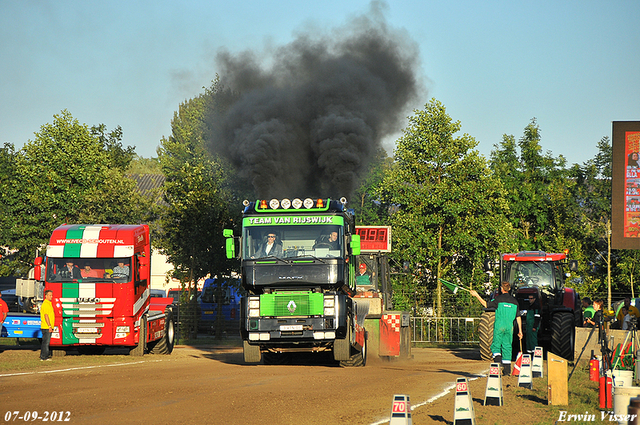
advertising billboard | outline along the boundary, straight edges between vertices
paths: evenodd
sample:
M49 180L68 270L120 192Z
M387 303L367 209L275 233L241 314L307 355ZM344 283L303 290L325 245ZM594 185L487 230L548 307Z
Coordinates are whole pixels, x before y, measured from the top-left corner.
M612 246L615 249L640 249L640 121L613 121L612 134Z

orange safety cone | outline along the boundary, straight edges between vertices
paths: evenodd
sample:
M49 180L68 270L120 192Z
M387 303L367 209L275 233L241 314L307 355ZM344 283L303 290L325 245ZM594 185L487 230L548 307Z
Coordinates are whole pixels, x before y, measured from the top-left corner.
M522 362L522 358L523 354L522 349L522 342L520 339L520 351L517 355L517 357L512 371L512 375L515 376L519 376L521 370Z

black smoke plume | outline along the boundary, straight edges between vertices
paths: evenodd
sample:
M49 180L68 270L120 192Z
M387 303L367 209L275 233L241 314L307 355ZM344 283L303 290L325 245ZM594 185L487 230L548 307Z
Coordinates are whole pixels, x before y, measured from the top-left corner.
M215 129L210 138L211 148L231 161L252 185L259 197L338 197L351 195L384 138L399 131L408 110L422 88L418 78L419 60L416 45L401 31L394 30L387 25L378 3L373 3L370 12L354 19L345 26L332 31L330 35L300 34L292 43L276 49L267 57L259 58L258 54L250 51L234 55L226 51L219 52L216 59L220 77L220 86L227 92L228 104L209 116L209 128Z

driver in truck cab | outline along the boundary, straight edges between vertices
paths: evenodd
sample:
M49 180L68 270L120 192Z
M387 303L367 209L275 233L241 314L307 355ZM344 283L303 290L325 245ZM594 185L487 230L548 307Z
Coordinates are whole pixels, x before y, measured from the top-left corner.
M278 240L277 236L274 232L270 232L267 234L266 241L262 245L258 252L256 256L257 258L261 258L270 256L281 257L283 252L282 250L282 246Z
M328 248L332 250L339 250L340 246L338 240L338 231L331 231L328 235L324 235L319 238L314 245L314 249L316 248L320 248L324 247Z

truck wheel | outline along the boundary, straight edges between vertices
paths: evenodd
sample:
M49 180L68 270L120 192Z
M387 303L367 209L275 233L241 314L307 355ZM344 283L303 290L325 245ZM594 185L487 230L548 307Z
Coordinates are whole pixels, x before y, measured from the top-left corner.
M493 339L493 335L495 320L495 312L483 312L480 319L478 330L479 334L480 348L481 359L487 361L493 361L493 354L491 350L491 346Z
M260 347L256 345L250 345L247 341L243 341L243 349L244 361L247 363L259 363L261 360L261 354Z
M351 324L351 320L348 316L346 324L347 330L346 335L344 339L335 339L333 347L333 356L335 361L349 361L351 358L351 337L352 333Z
M173 350L175 342L175 331L172 311L169 309L165 309L165 318L164 333L163 337L159 340L154 342L153 345L149 344L150 348L150 353L154 354L169 355Z
M340 367L363 367L366 365L367 357L367 339L365 335L364 345L360 351L353 349L351 351L355 351L350 357L350 359L346 361L340 361Z
M142 356L145 354L146 346L146 328L147 323L146 317L141 319L139 335L139 341L137 346L129 350L129 355L134 356Z
M575 333L574 332L574 315L570 312L558 312L553 315L551 326L552 335L551 344L551 352L552 352L567 360L573 360L574 354Z

